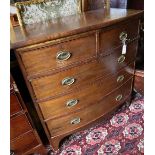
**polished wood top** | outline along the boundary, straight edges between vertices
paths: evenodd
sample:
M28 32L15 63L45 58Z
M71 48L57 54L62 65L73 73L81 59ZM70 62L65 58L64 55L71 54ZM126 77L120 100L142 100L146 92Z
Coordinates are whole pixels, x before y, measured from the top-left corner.
M101 28L116 23L123 21L125 19L129 19L134 17L136 18L142 15L143 11L139 10L135 10L117 9L111 8L110 11L105 10L107 9L102 9L85 12L77 15L74 15L57 19L56 18L54 22L47 21L49 22L29 25L27 25L24 27L19 26L12 28L11 26L11 48L15 49L18 48L40 43L51 40L69 36L84 32Z

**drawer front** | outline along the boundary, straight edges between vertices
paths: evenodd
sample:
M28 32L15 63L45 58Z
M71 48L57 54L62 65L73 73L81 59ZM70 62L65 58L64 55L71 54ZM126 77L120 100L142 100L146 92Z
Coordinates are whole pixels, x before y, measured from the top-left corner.
M20 52L21 57L27 73L28 75L29 76L42 73L47 73L50 71L59 69L67 66L80 61L87 59L96 55L96 40L95 33L93 33L93 34L81 37L81 38L76 39L68 41L51 46L33 50L25 52Z
M57 119L49 120L47 123L51 136L52 137L58 135L60 135L66 133L83 126L97 119L111 111L127 99L129 96L131 92L132 83L132 79L125 84L109 95L104 98L103 100L98 103L91 106L90 107L80 111L68 116Z
M23 154L33 148L39 145L39 142L36 138L34 132L30 131L32 132L27 133L13 141L11 141L11 151L12 149L14 153L15 151L15 154L19 154L19 155Z
M120 39L120 35L123 31L124 32L127 34L127 39L130 39L131 40L137 37L138 35L138 29L139 23L138 25L139 21L137 20L131 22L131 21L124 24L122 22L122 24L117 26L116 28L116 26L113 28L109 30L105 30L105 31L103 30L100 35L100 52L104 54L107 54L111 49L116 47L122 44L122 41Z
M12 117L10 121L10 135L11 139L13 139L19 136L20 136L25 133L31 130L32 129L27 117L25 114L21 114L23 115L19 115L15 117Z
M39 106L42 112L44 119L46 120L50 118L54 118L60 116L70 113L71 113L77 110L88 106L92 104L96 103L101 100L105 95L109 93L116 88L121 85L132 77L133 77L134 71L134 63L133 63L128 66L115 74L113 74L106 78L101 78L97 80L90 86L84 89L80 89L75 91L74 93L67 95L45 102L40 103Z
M18 99L16 95L12 93L10 95L10 114L12 115L21 111L22 111L22 108Z
M126 66L128 63L133 61L135 57L136 53L137 41L133 43L128 45L127 52L124 62L120 63L118 63L118 59L120 58L121 54L121 48L116 49L118 50L113 51L111 55L104 57L103 57L96 61L76 67L73 68L69 70L58 73L53 75L40 78L32 80L31 83L37 100L48 99L49 99L56 96L57 95L64 94L68 91L72 91L80 87L84 87L88 84L93 82L96 81L96 78L107 75L108 74L113 74L117 73L119 69ZM67 78L69 78L72 84L68 85L63 85L62 82Z

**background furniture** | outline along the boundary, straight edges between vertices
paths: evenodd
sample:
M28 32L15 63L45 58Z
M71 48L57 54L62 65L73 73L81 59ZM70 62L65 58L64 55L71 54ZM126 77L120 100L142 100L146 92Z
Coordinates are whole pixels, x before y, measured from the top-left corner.
M10 14L10 25L11 23L13 27L14 25L14 27L19 25L18 19L16 14Z
M17 26L20 22L20 25L30 24L38 22L43 22L49 20L53 20L53 22L55 18L71 15L87 11L102 8L110 9L110 0L70 0L60 1L62 0L55 1L49 0L45 2L40 0L36 0L32 1L28 0L27 1L23 0L13 0L9 3L11 4L11 10L15 8L15 4L17 8L17 12L15 13L11 11L10 17L12 25L13 26ZM17 18L17 14L18 16L18 21Z
M111 0L111 4L110 2L111 5L109 5L113 8L124 8L122 9L127 8L128 2L128 0Z
M17 59L36 109L47 136L54 150L58 149L60 141L65 137L98 121L117 108L126 101L129 101L132 92L133 78L138 39L139 20L142 14L142 11L111 9L108 12L103 9L93 11L84 13L80 15L76 15L65 17L61 20L58 19L54 22L48 22L44 24L40 24L28 25L24 27L25 34L21 34L21 27L15 27L14 36L11 40L11 44L12 48L16 54ZM127 46L126 53L123 49L123 55L122 52L123 45Z
M103 9L104 8L109 9L110 7L110 0L83 0L83 4L84 2L83 7L83 11L88 11L92 10L101 9L102 8Z
M133 0L128 0L128 3L127 8L140 10L144 10L144 0L135 0L137 1Z
M144 96L144 71L142 70L136 70L134 80L134 88L136 92L138 92Z
M10 134L11 142L10 140L11 149L10 154L14 155L35 154L47 154L47 152L41 141L39 136L35 129L26 107L23 101L19 91L15 82L11 75L10 80Z
M81 0L55 0L57 1L49 0L44 1L40 0L35 0L35 1L17 2L15 5L17 9L17 14L19 22L19 24L24 26L24 25L36 23L40 22L44 22L49 20L53 20L56 18L62 18L62 17L76 14L81 13L82 8L81 4Z

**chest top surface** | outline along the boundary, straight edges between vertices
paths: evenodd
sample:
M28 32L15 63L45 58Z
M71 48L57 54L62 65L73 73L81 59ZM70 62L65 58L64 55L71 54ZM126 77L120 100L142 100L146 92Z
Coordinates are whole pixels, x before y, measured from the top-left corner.
M65 37L72 35L102 28L106 27L119 22L133 18L138 18L142 15L143 11L137 10L116 9L111 8L110 11L105 10L101 9L92 11L90 11L76 15L73 15L57 19L54 21L50 21L42 23L32 24L28 25L24 27L18 26L13 28L13 30L11 27L11 48L15 49L35 44L41 43L52 40Z

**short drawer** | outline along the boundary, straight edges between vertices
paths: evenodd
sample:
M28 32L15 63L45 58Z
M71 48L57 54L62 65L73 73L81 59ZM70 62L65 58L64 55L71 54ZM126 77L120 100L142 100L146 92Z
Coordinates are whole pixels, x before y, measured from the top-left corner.
M78 89L80 86L80 88L95 81L97 79L96 78L110 74L114 74L118 72L118 70L126 66L127 66L128 63L132 62L135 58L137 47L136 49L137 41L133 43L128 45L127 54L125 55L121 55L121 48L117 48L119 49L113 51L112 54L109 55L105 57L102 57L98 60L93 61L90 63L85 64L77 67L75 67L69 70L58 73L53 75L35 79L31 81L31 84L35 94L36 98L38 101L44 99L49 99L58 95L63 94L64 94L69 91L73 91L74 89ZM68 79L70 83L65 85L61 84L67 79ZM117 61L119 60L120 62Z
M28 120L27 116L24 114L19 115L14 117L11 117L10 122L10 138L13 139L19 136L20 136L25 133L31 130L32 128L29 121Z
M76 112L73 113L75 114L68 115L64 117L57 119L49 120L47 123L51 136L51 137L69 132L73 130L81 127L94 121L99 118L111 111L126 100L129 96L131 92L132 83L132 79L125 84L121 87L116 90L97 103L83 110Z
M97 80L90 86L84 89L78 89L72 93L68 95L63 96L46 102L39 103L39 106L42 112L44 119L46 120L68 114L74 112L79 109L86 107L99 101L103 99L102 98L113 90L120 86L132 77L133 77L134 71L134 63L133 63L121 70L115 74L110 75L106 78L101 78Z
M137 20L132 21L134 20L127 22L126 23L122 23L118 25L113 28L106 30L102 29L104 30L100 33L100 51L101 53L106 54L110 52L112 50L110 49L116 48L116 47L121 45L122 43L121 39L120 41L120 36L122 33L126 33L127 35L127 39L133 40L134 39L138 37L138 31L139 23L138 25L139 21Z
M30 131L29 133L25 134L22 136L21 136L13 141L11 141L11 150L16 154L20 155L25 153L30 150L36 147L40 144L38 140L37 140L35 135L34 132Z
M10 96L10 114L12 115L21 111L22 111L22 108L19 101L17 97L14 93L11 93Z
M26 71L28 76L32 76L36 74L48 73L50 71L54 71L78 62L83 60L88 59L96 55L96 40L95 33L87 34L85 34L80 37L78 37L78 34L74 39L66 41L58 42L57 44L46 47L30 50L31 51L20 52L20 55L22 59Z

